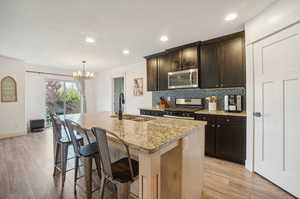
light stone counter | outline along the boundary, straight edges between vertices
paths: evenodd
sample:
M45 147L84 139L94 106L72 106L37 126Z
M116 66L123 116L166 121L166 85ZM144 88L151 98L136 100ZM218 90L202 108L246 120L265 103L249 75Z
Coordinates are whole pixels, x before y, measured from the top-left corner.
M159 150L168 145L173 143L182 138L190 134L192 130L198 127L206 125L206 122L193 120L182 120L159 117L154 117L153 120L147 121L135 121L123 119L124 120L118 120L118 118L112 117L110 112L101 112L97 113L90 113L82 115L77 119L71 118L87 129L91 129L93 127L98 127L104 129L117 135L121 138L133 148L141 150L148 153L153 153Z
M122 195L127 197L119 197L119 199L129 198L130 188L139 198L148 199L165 199L169 198L176 199L198 199L202 197L203 181L204 157L204 151L205 129L206 122L191 120L186 120L157 117L149 117L154 120L146 121L118 120L118 118L113 118L109 112L101 112L99 113L92 113L86 114L76 117L72 116L70 119L79 123L86 129L90 129L93 127L98 127L116 134L122 138L128 144L131 152L133 148L137 153L139 164L138 189L133 185L122 183ZM91 178L85 175L86 183L86 190L91 190ZM85 161L85 168L88 168L88 161ZM110 147L116 146L110 142ZM110 141L115 142L110 137Z
M247 116L246 112L240 112L242 113L236 112L227 112L220 110L213 111L205 110L201 110L194 113L198 114L202 114L215 115L232 116L236 116L245 117Z
M247 113L245 112L226 112L222 110L210 111L206 109L202 110L200 110L194 113L199 114L207 114L216 115L231 116L235 116L246 117L247 115ZM148 107L144 108L141 108L141 110L160 111L166 111L163 109L161 109L153 107L151 108L152 107Z

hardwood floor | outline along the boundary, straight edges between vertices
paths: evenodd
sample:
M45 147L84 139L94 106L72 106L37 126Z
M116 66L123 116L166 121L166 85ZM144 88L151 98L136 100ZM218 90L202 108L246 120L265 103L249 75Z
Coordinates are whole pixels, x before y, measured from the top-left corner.
M3 140L0 140L0 199L54 199L62 198L69 199L76 198L81 199L85 198L83 187L83 179L80 179L79 186L77 189L77 195L75 196L73 190L73 170L67 173L67 176L64 190L61 192L60 179L59 175L55 177L52 176L53 168L52 132L49 130L46 132L34 134ZM205 170L203 199L234 199L232 198L279 199L294 198L274 185L258 175L247 171L243 166L229 162L211 158L205 158ZM99 198L99 190L93 194L93 198ZM114 198L107 190L105 198ZM70 166L74 163L71 159Z

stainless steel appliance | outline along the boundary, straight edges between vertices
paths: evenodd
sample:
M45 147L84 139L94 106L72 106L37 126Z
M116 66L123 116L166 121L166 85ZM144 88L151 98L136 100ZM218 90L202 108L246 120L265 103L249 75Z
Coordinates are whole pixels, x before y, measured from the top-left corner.
M224 98L224 111L231 112L242 112L243 110L243 97L240 95L231 95L227 96L227 94Z
M188 69L190 70L186 70L174 72L169 72L168 75L168 87L169 89L184 88L193 88L198 87L198 69Z
M176 99L175 102L176 107L167 109L165 111L164 117L168 117L180 119L194 119L195 115L195 112L200 110L204 109L204 100L202 99Z

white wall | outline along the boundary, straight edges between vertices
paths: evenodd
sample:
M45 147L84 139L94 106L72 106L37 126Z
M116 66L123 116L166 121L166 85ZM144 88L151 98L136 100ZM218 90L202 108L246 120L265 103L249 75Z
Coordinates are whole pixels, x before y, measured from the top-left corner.
M49 79L68 80L73 80L73 78L69 77L54 75L50 75L31 73L27 72L26 75L26 115L27 127L29 127L29 121L33 119L41 119L41 118L45 119L46 113L46 97L45 80ZM86 81L86 88L87 110L89 112L95 110L96 104L93 79L89 81ZM54 68L49 67L33 66L28 66L27 70L39 72L56 73L54 74L72 75L73 71Z
M26 66L23 61L5 57L0 56L0 79L8 75L12 77L16 80L17 84L17 97L18 101L10 103L4 103L0 102L0 138L7 137L11 137L19 135L25 134L25 76L25 70Z
M246 59L247 93L247 139L246 162L245 166L248 170L253 171L254 167L254 122L253 118L254 104L254 82L253 55L253 43L260 40L281 30L297 22L300 22L300 0L281 0L276 2L259 15L252 19L252 20L245 24L246 45Z
M148 107L152 107L152 93L146 91L147 86L146 81L146 62L141 62L143 63L134 64L116 68L112 69L108 69L101 71L97 73L96 81L96 85L97 111L108 111L112 112L113 90L113 78L123 76L125 77L125 93L124 91L125 97L125 112L132 114L139 114L139 108ZM133 96L133 82L134 78L143 78L143 84L144 96Z
M245 24L245 31L246 43L247 45L265 37L278 31L290 25L299 21L300 19L300 0L280 0L277 1L259 15L254 18Z

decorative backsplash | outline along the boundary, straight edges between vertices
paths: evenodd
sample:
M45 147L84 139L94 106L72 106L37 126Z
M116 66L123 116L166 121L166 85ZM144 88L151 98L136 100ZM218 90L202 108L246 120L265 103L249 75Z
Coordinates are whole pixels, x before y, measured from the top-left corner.
M171 105L174 106L175 104L175 99L178 98L184 98L188 99L195 98L204 98L213 96L217 96L218 100L217 107L218 110L223 110L224 108L224 96L227 95L242 95L243 97L243 110L246 110L246 89L241 87L241 88L216 89L181 89L173 90L161 91L157 91L152 93L152 105L154 106L158 105L160 101L160 97L163 96L167 101L167 97L170 96L171 98ZM207 110L208 106L207 103L205 101L205 107Z

